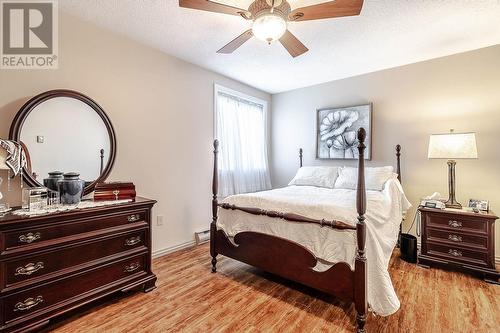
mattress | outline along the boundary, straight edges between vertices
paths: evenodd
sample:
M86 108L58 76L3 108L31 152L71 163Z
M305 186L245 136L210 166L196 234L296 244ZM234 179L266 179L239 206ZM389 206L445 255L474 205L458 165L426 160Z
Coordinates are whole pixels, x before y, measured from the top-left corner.
M387 181L382 191L367 191L366 233L367 237L366 241L368 302L370 309L378 315L387 316L397 311L401 305L392 284L388 270L389 262L398 237L399 227L404 213L411 205L408 201L398 180L394 178ZM258 216L235 210L219 209L217 228L225 231L228 236L233 237L239 232L250 231L263 233L284 238L298 243L310 250L318 259L318 264L314 269L323 272L337 262L347 262L353 269L356 253L356 232L351 230L337 230L313 224L295 223L265 216ZM345 222L354 226L357 220L356 203L356 190L332 189L309 186L288 186L288 187L253 193L236 195L225 198L223 202L245 207L253 207L297 214L316 219L333 219Z

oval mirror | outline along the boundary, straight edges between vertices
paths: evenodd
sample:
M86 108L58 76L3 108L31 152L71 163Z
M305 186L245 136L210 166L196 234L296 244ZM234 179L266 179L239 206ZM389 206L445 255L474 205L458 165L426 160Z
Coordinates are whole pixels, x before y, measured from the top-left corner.
M10 139L21 142L25 148L28 162L23 174L29 186L41 186L43 179L48 178L50 172L58 171L80 173L80 179L85 181L84 195L94 190L96 184L105 180L109 174L114 163L116 151L116 139L114 130L108 117L102 108L90 98L78 92L69 90L52 90L33 97L20 109L13 121L10 130Z

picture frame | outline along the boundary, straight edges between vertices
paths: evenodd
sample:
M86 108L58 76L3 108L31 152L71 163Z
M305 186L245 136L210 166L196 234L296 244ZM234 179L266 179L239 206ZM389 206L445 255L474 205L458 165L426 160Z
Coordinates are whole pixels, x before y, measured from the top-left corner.
M358 158L357 139L357 130L362 127L366 130L367 136L365 142L366 147L365 152L365 160L371 160L372 156L372 112L373 104L364 104L351 106L316 109L316 119L317 123L316 134L316 159L335 160L354 160Z
M484 211L488 212L489 210L489 202L488 200L470 199L469 200L468 208L475 208L481 211Z

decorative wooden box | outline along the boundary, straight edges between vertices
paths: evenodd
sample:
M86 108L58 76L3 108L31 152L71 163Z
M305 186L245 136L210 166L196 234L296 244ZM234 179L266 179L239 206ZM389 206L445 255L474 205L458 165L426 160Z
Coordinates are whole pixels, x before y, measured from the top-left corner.
M107 200L116 200L131 199L135 199L136 195L135 186L132 182L102 182L104 183L99 183L95 186L94 195L94 201Z

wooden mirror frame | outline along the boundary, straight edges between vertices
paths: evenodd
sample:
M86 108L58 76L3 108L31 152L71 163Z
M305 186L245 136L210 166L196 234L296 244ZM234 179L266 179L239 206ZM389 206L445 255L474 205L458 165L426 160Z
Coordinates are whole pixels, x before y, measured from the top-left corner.
M91 193L94 189L97 183L105 181L109 175L113 167L115 160L117 147L115 131L109 118L101 106L89 97L76 91L61 89L44 92L35 96L27 101L20 109L14 118L11 124L9 134L9 139L15 141L20 142L22 128L25 121L33 109L40 104L48 100L59 97L73 98L81 101L91 107L97 113L104 123L106 127L110 141L110 146L109 159L101 174L94 181L84 188L84 195ZM31 172L25 167L23 170L23 178L29 187L44 186L34 178Z

